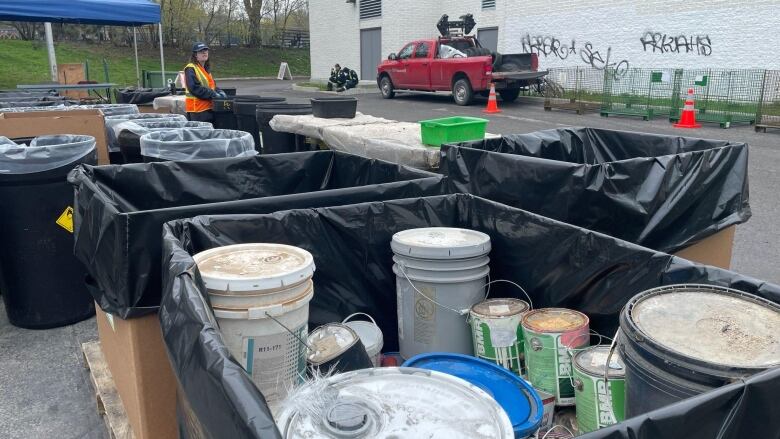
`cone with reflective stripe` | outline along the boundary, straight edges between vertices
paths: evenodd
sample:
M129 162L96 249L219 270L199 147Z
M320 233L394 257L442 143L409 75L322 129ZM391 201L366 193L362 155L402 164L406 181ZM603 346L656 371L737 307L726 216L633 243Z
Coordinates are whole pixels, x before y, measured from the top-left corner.
M497 103L495 87L494 83L491 83L490 91L487 106L485 110L482 111L485 113L499 113L502 111L498 107Z
M688 91L688 96L685 102L684 108L681 115L679 122L673 125L674 127L679 128L699 128L702 126L696 123L695 117L696 113L694 105L694 101L693 97L694 91L691 87Z

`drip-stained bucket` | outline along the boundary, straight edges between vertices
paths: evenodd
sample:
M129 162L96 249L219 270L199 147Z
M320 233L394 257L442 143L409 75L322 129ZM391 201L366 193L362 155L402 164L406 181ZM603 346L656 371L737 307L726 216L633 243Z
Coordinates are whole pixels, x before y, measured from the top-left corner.
M471 308L469 316L472 332L474 352L477 357L487 360L512 371L518 375L522 375L523 346L522 317L531 308L527 302L518 299L508 298L487 299L475 305Z
M381 351L383 347L383 335L381 330L371 316L367 314L358 312L351 315L345 318L342 323L352 329L357 333L367 352L371 360L373 367L380 367L380 361ZM370 321L356 320L350 320L357 316L366 316Z
M616 343L626 367L626 417L633 417L780 365L780 305L759 297L733 289L709 285L688 284L659 287L638 294L627 303L620 315L620 334Z
M347 325L336 323L329 323L316 328L308 335L307 342L309 349L307 359L310 368L322 375L327 375L333 373L340 373L369 368L373 366L364 346L357 332Z
M284 398L289 389L303 381L306 368L306 347L303 342L308 332L309 303L314 293L311 279L315 269L312 254L300 248L277 244L239 244L211 249L197 254L194 258L209 294L215 316L225 343L231 353L251 377L273 410L280 399Z
M625 368L618 352L613 352L610 358L610 345L598 345L578 352L574 357L574 382L576 406L576 415L579 433L585 433L597 430L624 420L625 382Z
M573 374L572 367L572 359L573 351L589 345L589 320L587 316L577 311L561 308L545 308L527 312L524 316L522 322L524 337L525 360L529 380L534 388L554 394L556 398L556 405L563 406L575 405L575 395L572 383Z
M489 273L490 237L484 233L464 229L435 227L408 230L396 233L392 238L391 247L395 255L393 271L396 275L397 308L400 354L405 359L425 352L451 352L472 355L473 349L467 317L472 305L484 300L486 279Z

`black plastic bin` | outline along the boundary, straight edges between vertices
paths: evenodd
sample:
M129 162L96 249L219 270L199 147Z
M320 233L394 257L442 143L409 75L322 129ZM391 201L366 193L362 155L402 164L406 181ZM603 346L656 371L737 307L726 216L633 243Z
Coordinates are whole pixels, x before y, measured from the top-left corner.
M665 252L676 252L731 226L747 221L751 215L748 199L748 147L745 143L591 128L562 128L442 146L441 172L447 176L451 192L470 193Z
M214 130L212 124L207 122L181 121L157 121L153 120L142 120L128 121L115 127L115 129L118 133L117 138L124 163L143 163L144 161L141 152L140 141L140 137L144 134L155 131L165 131L179 129L197 129Z
M103 294L95 297L102 309L122 318L128 318L156 312L160 302L161 231L163 222L173 219L213 213L265 213L294 208L314 207L442 193L442 175L436 174L378 160L332 151L319 151L285 154L261 155L245 158L94 167L82 165L68 177L76 188L77 229L75 251L77 257L86 263Z
M264 215L209 215L167 223L163 232L164 271L162 305L159 315L164 339L178 384L180 398L189 405L191 424L179 423L185 431L194 424L215 437L246 438L274 437L275 425L264 399L238 361L230 356L209 305L207 292L191 255L210 248L239 243L266 242L298 246L312 253L316 267L313 280L316 288L310 307L309 327L340 320L354 312L365 312L373 316L384 334L384 352L397 350L397 312L396 281L390 244L394 233L412 228L437 226L467 228L487 233L491 239L490 278L512 281L522 286L532 299L534 308L559 307L578 309L590 317L590 327L601 334L612 336L617 328L621 307L637 293L661 285L691 282L730 286L780 303L780 287L725 270L705 266L604 235L467 194L454 195L398 200L312 209L291 210ZM780 367L581 437L585 439L736 439L768 436L767 432L780 432L780 418L774 415L774 402L780 385ZM524 298L523 293L509 284L497 283L491 287L490 296Z
M120 148L117 137L118 134L114 128L118 125L129 120L144 120L167 121L187 121L186 117L178 114L146 113L134 113L130 114L122 114L103 117L106 131L107 143L110 161L113 164L123 164L124 160Z
M97 156L94 136L59 135L37 137L30 142L30 146L12 144L0 136L0 244L0 288L9 320L15 326L33 329L43 329L67 325L94 316L94 303L84 284L86 272L84 265L73 255L73 191L65 176L78 164L96 164Z
M249 100L238 99L242 97L236 97L233 103L237 126L237 129L250 133L255 141L256 146L261 144L259 129L256 118L256 110L258 104L280 103L286 100L284 97L255 97Z
M298 152L310 150L309 146L305 141L305 137L292 133L280 132L273 130L270 126L270 122L273 117L280 114L289 115L303 115L312 113L312 106L308 104L284 103L271 103L269 104L259 104L256 108L256 120L261 136L262 146L256 145L256 148L264 154L272 154L290 152Z
M122 89L114 89L115 101L120 104L134 104L138 105L147 104L151 104L156 97L166 96L171 95L171 90L168 88L141 88L130 87Z
M229 129L233 130L237 129L236 117L233 108L233 98L229 96L226 98L219 98L213 99L213 104L214 120L213 124L215 129Z
M320 118L355 118L358 99L354 97L321 97L319 98L311 98L311 102L314 116Z

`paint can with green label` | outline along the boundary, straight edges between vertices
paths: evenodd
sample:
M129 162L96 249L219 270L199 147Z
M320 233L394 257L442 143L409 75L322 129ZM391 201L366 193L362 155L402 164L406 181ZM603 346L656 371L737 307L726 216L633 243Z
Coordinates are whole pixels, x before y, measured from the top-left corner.
M580 433L587 433L620 422L624 420L625 394L625 372L624 363L616 350L609 356L610 346L606 345L599 345L580 351L574 356L573 363L574 382L576 406L576 416Z
M497 298L486 300L475 305L471 309L469 315L475 356L494 363L512 371L518 375L523 375L523 333L521 323L523 315L530 310L530 305L522 300L511 298Z
M522 319L525 359L528 379L535 388L555 395L557 406L569 406L575 403L573 381L572 355L576 350L589 346L589 320L586 315L577 311L561 308L544 308L527 312Z

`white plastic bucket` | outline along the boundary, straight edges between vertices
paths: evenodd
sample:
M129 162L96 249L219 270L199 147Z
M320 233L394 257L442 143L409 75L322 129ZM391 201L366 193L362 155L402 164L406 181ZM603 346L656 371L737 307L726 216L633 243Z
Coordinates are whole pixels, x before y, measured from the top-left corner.
M371 360L373 367L379 367L381 351L383 347L383 334L373 318L369 315L364 313L359 312L352 314L344 319L342 323L354 330L358 335L366 350ZM349 320L360 315L367 317L371 321L353 320Z
M223 339L229 351L246 370L273 410L277 402L285 397L288 391L303 380L306 370L307 347L301 342L308 334L309 303L313 297L314 291L311 279L315 269L312 254L300 248L277 244L239 244L212 249L196 254L194 258L206 286Z
M452 228L423 228L403 231L393 235L391 247L395 255L393 270L397 278L396 282L400 355L405 359L426 352L451 352L473 355L471 331L467 321L468 312L471 307L485 298L485 286L489 270L490 237L486 234L471 230Z

